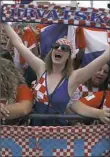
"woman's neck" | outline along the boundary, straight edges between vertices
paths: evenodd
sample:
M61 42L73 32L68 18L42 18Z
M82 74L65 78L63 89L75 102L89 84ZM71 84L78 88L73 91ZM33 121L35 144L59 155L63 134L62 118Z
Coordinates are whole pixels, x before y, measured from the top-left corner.
M94 83L92 83L92 87L95 88L99 88L99 86Z
M64 70L64 65L54 65L53 63L53 73L60 73L61 75L63 68Z

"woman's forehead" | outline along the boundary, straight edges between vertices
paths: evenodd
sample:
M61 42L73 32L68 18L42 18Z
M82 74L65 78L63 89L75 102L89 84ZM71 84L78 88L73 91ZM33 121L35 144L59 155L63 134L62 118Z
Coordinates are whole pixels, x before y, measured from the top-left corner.
M105 64L102 68L103 69L109 70L110 68L108 65L109 64Z
M72 46L72 43L68 40L64 38L62 38L58 40L55 42L59 43Z

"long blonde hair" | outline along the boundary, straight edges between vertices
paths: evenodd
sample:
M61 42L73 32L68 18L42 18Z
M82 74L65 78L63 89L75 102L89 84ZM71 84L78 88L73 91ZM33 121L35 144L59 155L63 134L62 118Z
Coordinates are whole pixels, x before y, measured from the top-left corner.
M0 78L1 94L1 98L5 98L8 101L15 102L16 100L17 89L20 84L25 84L25 81L22 75L22 72L15 67L13 63L13 62L10 61L6 59L0 57Z
M66 77L68 77L71 73L73 71L73 67L72 63L71 54L70 54L66 62L64 69L62 71L62 75ZM52 60L51 56L52 52L52 48L49 53L47 55L45 59L46 67L46 71L47 69L48 73L52 73L53 68L52 67Z

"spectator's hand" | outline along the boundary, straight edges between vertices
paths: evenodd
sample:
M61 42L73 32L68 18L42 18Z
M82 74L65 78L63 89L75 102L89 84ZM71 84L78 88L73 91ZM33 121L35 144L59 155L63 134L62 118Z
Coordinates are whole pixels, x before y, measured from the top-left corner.
M31 27L32 31L34 32L36 36L39 36L40 34L40 29L39 28L35 29L36 28Z
M109 62L110 56L110 46L109 44L104 52L104 56L108 59Z
M0 118L5 118L9 116L9 112L6 107L3 103L0 103Z
M109 124L110 124L110 108L106 108L106 109L101 110L99 118L102 122Z

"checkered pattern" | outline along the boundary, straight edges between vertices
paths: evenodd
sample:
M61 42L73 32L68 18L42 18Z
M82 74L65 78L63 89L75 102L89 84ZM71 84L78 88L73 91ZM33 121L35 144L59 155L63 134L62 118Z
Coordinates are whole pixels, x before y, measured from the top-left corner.
M73 146L72 149L65 149L67 150L62 149L58 149L53 151L53 156L56 157L73 157L74 155L73 150Z
M110 13L108 8L108 10L104 9L85 8L78 8L67 6L68 7L56 6L38 5L39 6L35 5L27 4L24 5L20 4L12 5L6 4L8 5L4 5L2 9L2 21L7 22L5 21L16 22L29 22L46 23L51 24L56 23L61 24L61 23L73 25L85 26L101 28L110 29L109 22L108 22L110 18ZM11 7L12 9L19 8L23 9L30 8L37 10L35 9L37 8L46 9L45 16L44 14L43 18L40 18L36 16L32 17L31 16L21 17L23 16L18 17L17 14L14 16L10 18L10 11ZM91 13L93 12L98 14L101 15L102 13L102 19L106 22L104 23L100 23L88 20L81 20L75 19L74 21L75 12L78 12L76 11ZM58 20L53 20L53 18L52 17L48 18L48 16L50 12L52 9L55 9L59 18ZM62 10L65 9L67 11L73 11L68 14L68 19L63 19L64 17L63 12L60 10ZM88 15L87 19L91 18L90 17L90 15Z
M65 139L67 142L67 149L54 149L53 152L53 156L56 157L69 157L74 156L74 145L73 141L77 139L82 139L85 141L84 152L84 157L91 156L91 151L92 149L98 141L104 138L105 139L110 139L110 126L106 125L95 125L89 126L81 125L83 126L76 125L78 126L70 127L59 127L61 126L55 127L28 127L8 126L0 126L1 134L1 138L5 138L14 140L22 149L22 157L41 157L42 155L42 151L39 144L39 139ZM2 147L1 153L2 157L12 157L12 153L9 149L3 148ZM29 138L33 138L36 139L36 148L31 149L30 147L29 149ZM101 155L105 155L106 157L110 157L110 150L107 150Z
M48 98L46 84L46 71L41 77L39 81L39 82L34 81L32 84L32 88L35 96L36 101L40 102L46 105L48 105Z
M85 140L84 155L85 157L87 156L91 156L91 151L93 147L99 140L103 138L108 139L110 139L110 126L106 125L94 125L90 126L80 125L81 126L77 125L79 126L69 127L43 127L39 128L39 140L40 138L49 139L63 139L67 140L67 149L59 149L53 150L53 156L66 157L74 156L74 145L73 141L76 139L83 139ZM106 155L107 154L109 154L107 149Z
M36 157L37 154L39 154L39 149L35 148L37 149L33 149L29 148L29 138L32 139L30 138L35 138L35 133L34 135L33 128L31 127L26 127L10 126L0 126L0 138L6 138L14 140L18 146L19 145L22 149L22 157ZM12 157L12 153L9 149L3 148L0 152L2 156L3 157ZM36 147L37 145L37 135L36 137Z
M0 153L2 156L3 157L12 157L12 153L9 149L5 148L3 148L1 153L0 151Z
M89 95L92 95L94 93L92 92L97 92L98 90L98 88L93 88L92 91L89 91L87 87L86 86L81 84L78 88L80 92L80 97L82 97L80 98L85 97Z

